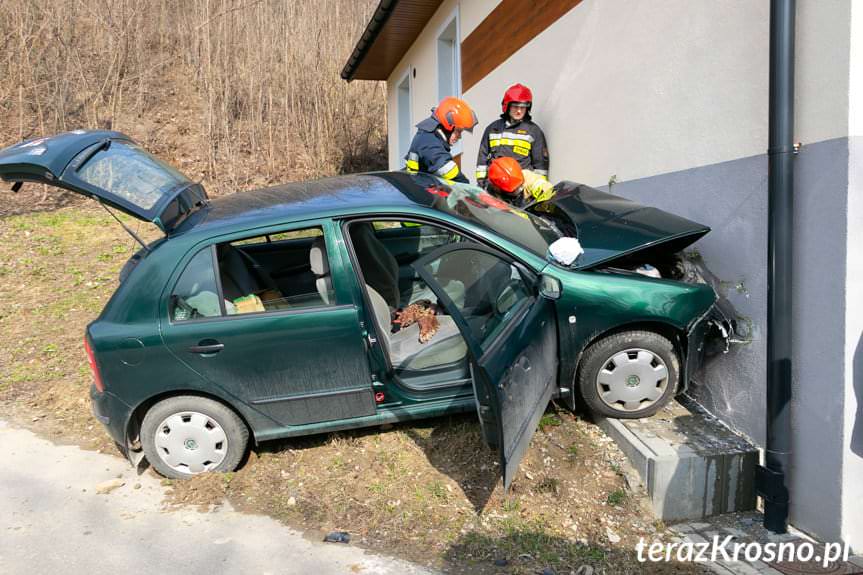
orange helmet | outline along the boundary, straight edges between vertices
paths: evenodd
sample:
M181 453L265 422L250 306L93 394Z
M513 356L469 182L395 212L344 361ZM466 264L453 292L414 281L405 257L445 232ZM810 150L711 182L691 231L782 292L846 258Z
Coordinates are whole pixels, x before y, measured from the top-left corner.
M527 103L529 112L532 105L532 93L529 88L519 83L509 86L505 93L502 102L502 113L506 114L511 103Z
M522 170L519 164L514 158L508 157L501 157L493 160L488 169L488 179L496 187L502 191L513 195L524 184L524 178Z
M477 116L466 102L458 98L452 97L445 97L433 111L434 116L446 131L450 132L456 129L460 129L472 132L474 126L478 123Z

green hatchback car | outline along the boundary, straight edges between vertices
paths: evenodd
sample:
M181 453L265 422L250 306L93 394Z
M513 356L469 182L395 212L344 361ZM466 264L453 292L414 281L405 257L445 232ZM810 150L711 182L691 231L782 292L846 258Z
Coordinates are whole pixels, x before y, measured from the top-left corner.
M101 313L86 329L85 344L95 381L91 388L92 410L133 464L145 457L162 475L174 478L237 468L250 443L477 410L485 441L498 451L504 484L508 487L550 398L574 408L580 397L597 414L625 419L653 414L686 386L713 339L729 338L734 323L700 270L681 251L710 230L695 222L578 184L561 182L552 201L517 210L474 186L449 183L424 174L389 172L346 176L272 187L210 200L201 186L146 152L122 133L101 131L78 131L22 142L0 152L0 176L17 190L26 181L68 189L159 227L165 236L141 248L123 267L117 289ZM562 241L569 248L569 258L553 257Z

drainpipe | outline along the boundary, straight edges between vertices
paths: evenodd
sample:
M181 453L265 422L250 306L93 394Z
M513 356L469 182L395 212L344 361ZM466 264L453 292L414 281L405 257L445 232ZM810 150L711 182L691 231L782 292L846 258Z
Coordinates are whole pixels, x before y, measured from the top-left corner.
M775 533L786 533L789 504L788 478L790 466L791 444L792 309L791 293L793 262L792 246L793 180L794 52L796 0L771 0L770 21L768 192L769 197L768 246L768 280L766 430L765 466L758 468L757 488L764 501L764 527Z

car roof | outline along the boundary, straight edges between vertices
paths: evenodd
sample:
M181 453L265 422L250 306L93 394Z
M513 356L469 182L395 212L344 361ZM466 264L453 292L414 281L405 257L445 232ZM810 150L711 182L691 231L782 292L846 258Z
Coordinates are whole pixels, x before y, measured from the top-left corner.
M369 211L430 206L434 199L413 176L404 172L380 172L331 177L318 180L289 183L211 199L209 206L179 228L177 232L211 233L217 229L224 231L257 227L334 215Z

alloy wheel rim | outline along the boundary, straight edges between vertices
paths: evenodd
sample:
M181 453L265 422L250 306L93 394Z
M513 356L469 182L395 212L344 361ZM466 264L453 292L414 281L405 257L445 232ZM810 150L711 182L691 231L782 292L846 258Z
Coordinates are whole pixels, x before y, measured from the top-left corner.
M199 412L186 411L173 414L164 419L157 428L154 441L157 453L165 464L178 473L192 475L209 471L218 467L227 455L228 443L227 436L220 424L213 418Z
M615 353L604 362L596 378L596 390L601 401L614 410L624 412L633 412L648 408L661 399L669 385L669 373L666 364L658 354L642 348L632 348Z

